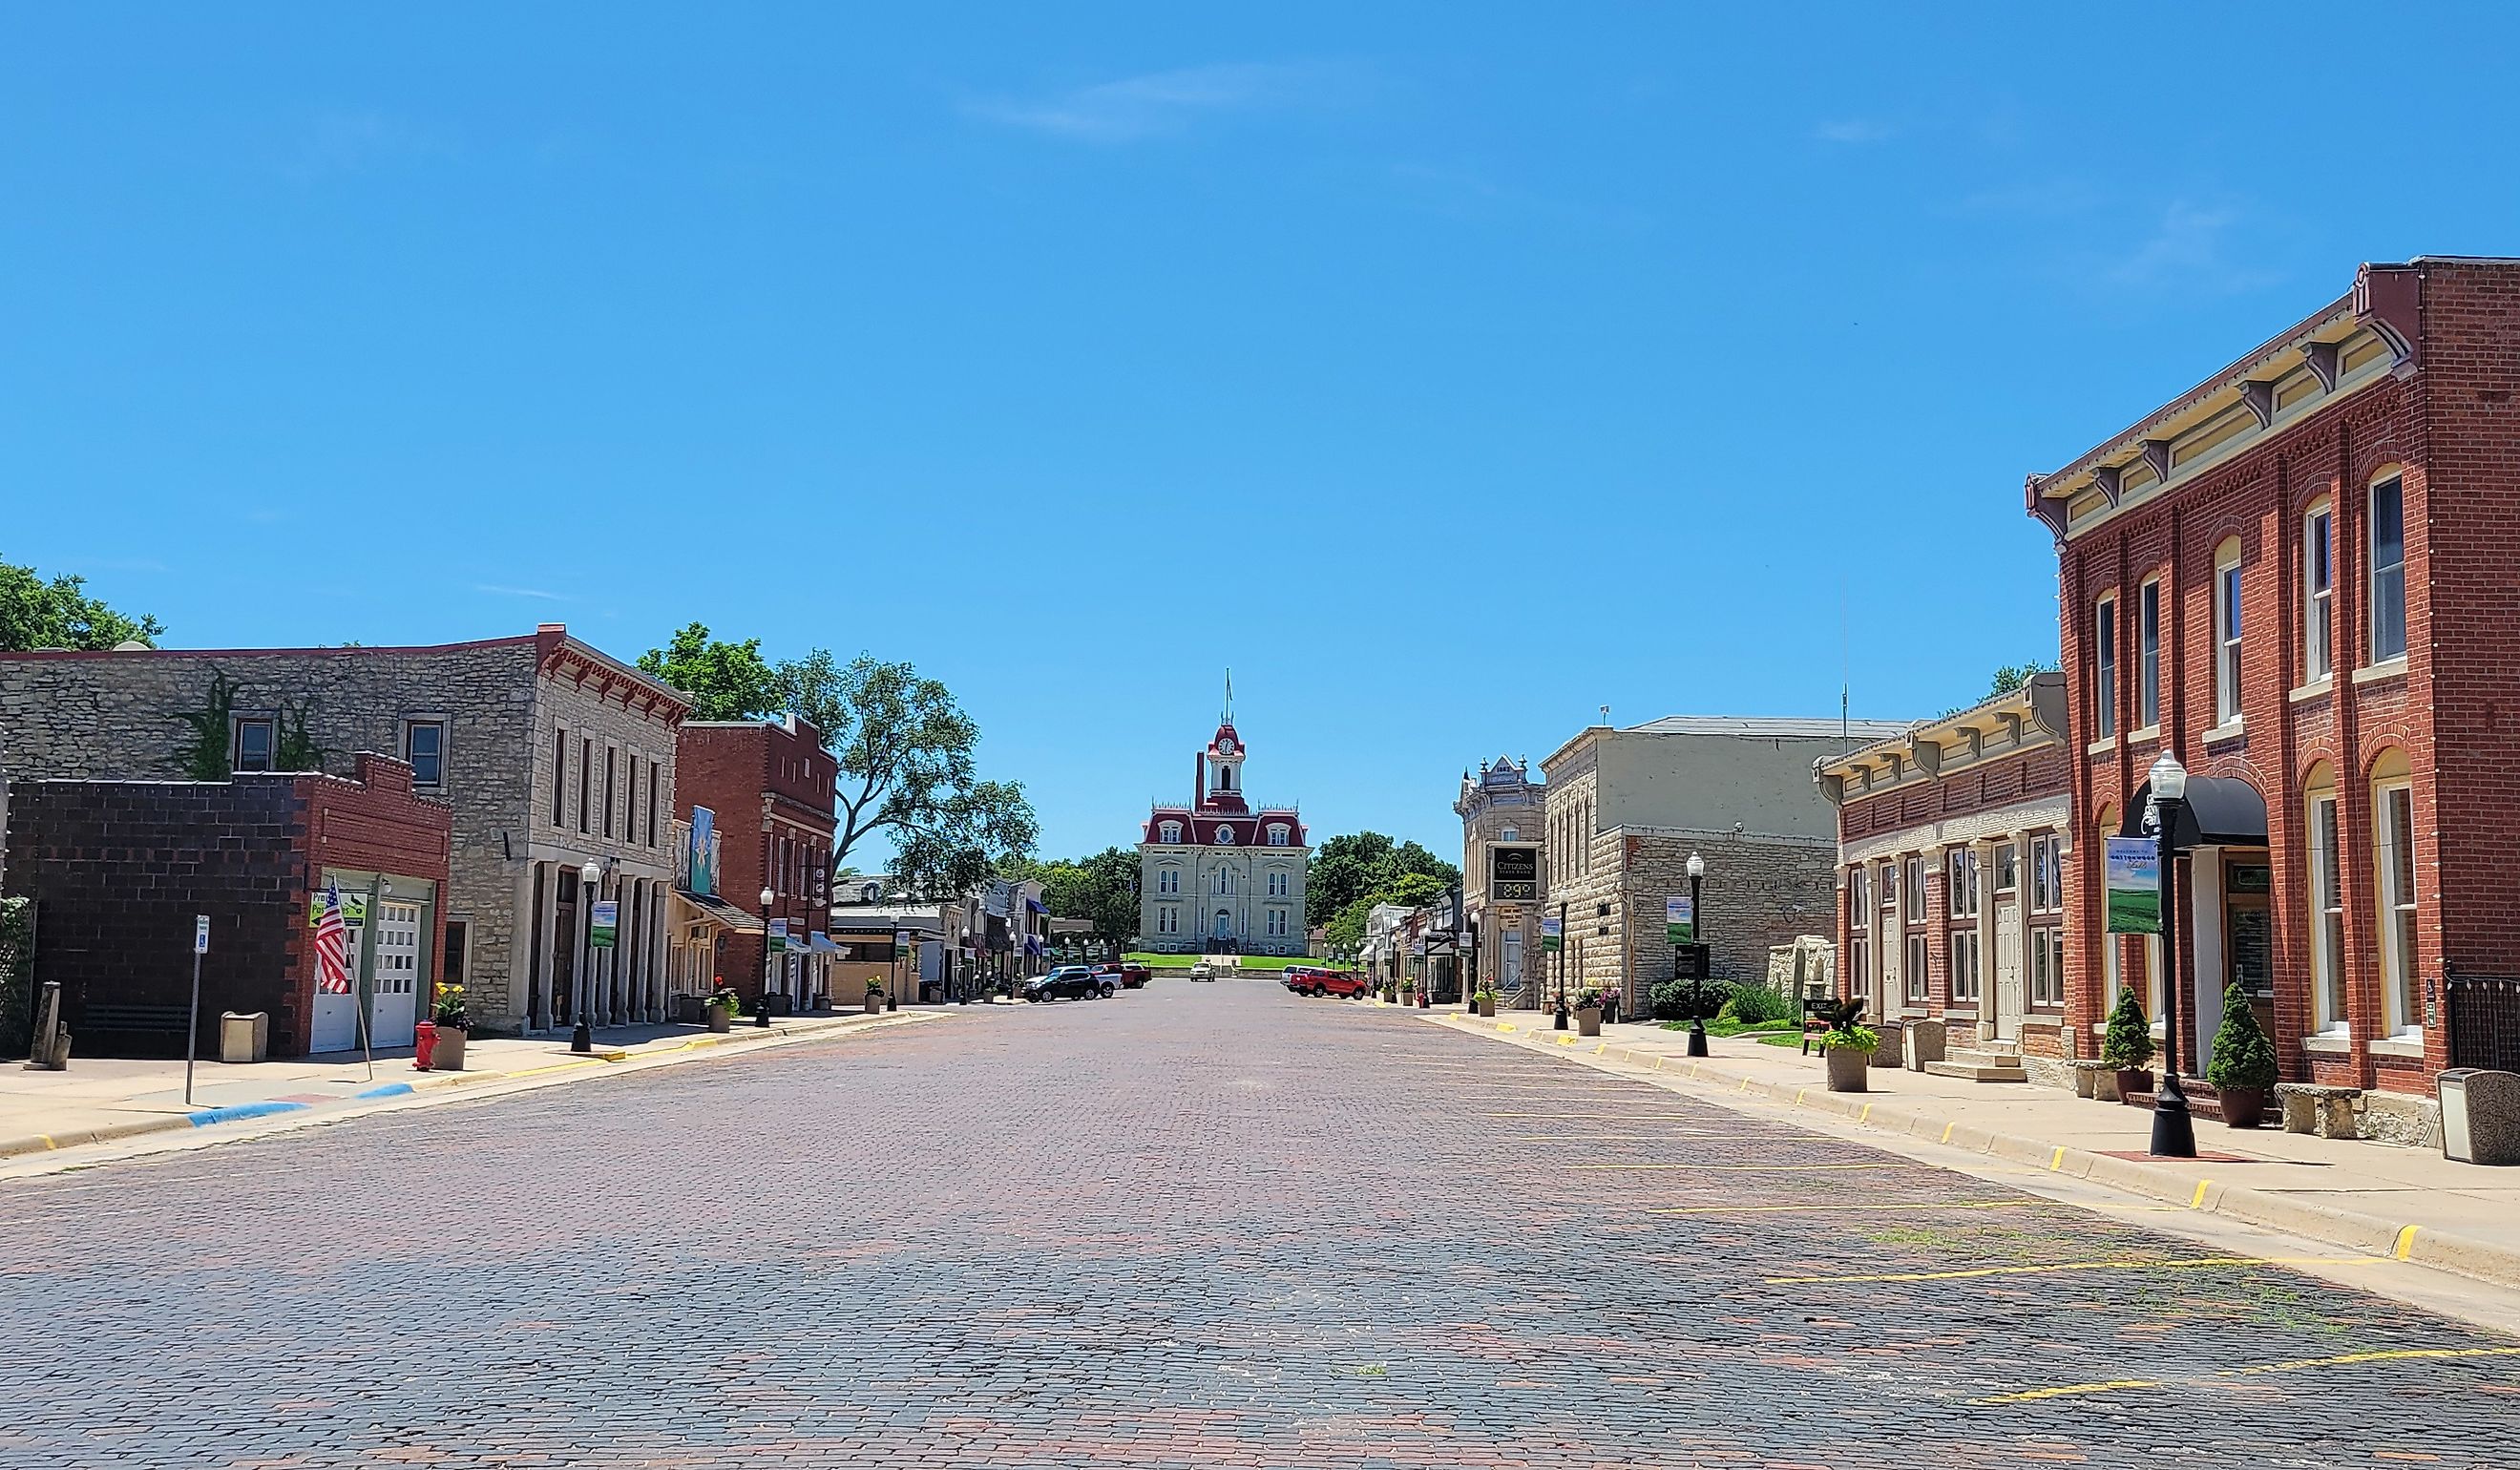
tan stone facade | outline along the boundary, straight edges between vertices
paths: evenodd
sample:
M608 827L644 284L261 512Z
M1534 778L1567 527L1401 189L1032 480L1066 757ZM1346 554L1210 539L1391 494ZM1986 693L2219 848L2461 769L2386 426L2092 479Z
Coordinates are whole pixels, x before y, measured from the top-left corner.
M1540 921L1548 897L1545 863L1541 861L1546 788L1529 779L1527 764L1501 756L1472 775L1465 772L1455 809L1463 821L1463 904L1477 936L1477 982L1497 989L1504 1005L1528 1009L1540 1006L1542 960ZM1534 874L1530 891L1491 892L1490 876L1499 849L1530 854Z

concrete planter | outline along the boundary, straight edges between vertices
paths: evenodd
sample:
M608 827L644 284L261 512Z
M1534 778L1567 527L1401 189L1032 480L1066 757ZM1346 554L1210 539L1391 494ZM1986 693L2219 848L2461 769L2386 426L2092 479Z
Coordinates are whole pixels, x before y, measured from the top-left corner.
M464 1070L469 1032L440 1023L435 1026L435 1042L431 1052L429 1071L460 1072Z
M884 1009L884 998L879 994L870 994L865 998L863 1009L865 1014L878 1014Z
M1897 1022L1886 1022L1875 1028L1881 1039L1881 1044L1871 1054L1869 1063L1870 1067L1897 1069L1905 1066L1905 1025Z
M1930 1063L1945 1061L1947 1053L1948 1026L1939 1019L1925 1018L1906 1021L1902 1025L1904 1034L1905 1063L1909 1069L1922 1073Z
M1601 1034L1602 1010L1598 1007L1578 1009L1574 1013L1580 1037L1598 1037Z
M1868 1075L1872 1053L1848 1047L1835 1047L1824 1049L1828 1091L1868 1091Z
M2230 1087L2219 1089L2219 1100L2224 1120L2228 1126L2237 1129L2255 1129L2262 1126L2269 1092L2263 1089Z
M731 1007L718 1003L710 1003L705 1008L707 1030L712 1033L728 1033L732 1030L733 1012Z
M1477 1002L1477 1014L1483 1018L1493 1018L1496 1013L1496 1002L1492 1000L1485 1000Z

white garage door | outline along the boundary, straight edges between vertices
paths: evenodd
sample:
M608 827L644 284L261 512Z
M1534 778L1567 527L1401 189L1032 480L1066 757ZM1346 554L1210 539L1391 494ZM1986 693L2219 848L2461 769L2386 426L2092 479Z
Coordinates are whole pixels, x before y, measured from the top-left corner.
M380 1048L398 1048L413 1046L419 995L422 905L386 899L380 901L380 914L375 930L377 953L374 980L374 1046Z

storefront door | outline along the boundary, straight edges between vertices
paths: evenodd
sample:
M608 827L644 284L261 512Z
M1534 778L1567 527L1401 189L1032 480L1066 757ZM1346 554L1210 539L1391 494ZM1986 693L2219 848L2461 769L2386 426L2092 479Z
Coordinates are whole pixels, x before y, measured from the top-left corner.
M2022 918L2018 896L2000 898L1995 906L1994 944L1994 993L1990 1025L1991 1039L2018 1042L2025 1008Z
M366 895L345 893L341 896L345 925L344 950L347 972L352 982L348 994L329 994L317 988L309 1046L310 1052L356 1050L359 1047L359 989L366 925Z
M2226 977L2248 995L2259 1024L2271 1037L2274 1032L2272 961L2271 869L2262 861L2226 862L2225 870ZM2212 1039L2210 1032L2200 1038L2200 1045L2210 1047Z

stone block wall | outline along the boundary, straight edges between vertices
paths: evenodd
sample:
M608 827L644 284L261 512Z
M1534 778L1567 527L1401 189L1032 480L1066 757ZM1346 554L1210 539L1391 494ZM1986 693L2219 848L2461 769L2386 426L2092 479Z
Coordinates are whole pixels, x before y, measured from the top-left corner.
M1620 828L1598 839L1606 850L1569 900L1569 944L1575 955L1575 985L1623 990L1629 1008L1642 1007L1653 985L1671 978L1674 966L1665 914L1665 898L1689 893L1687 861L1693 851L1705 860L1698 917L1700 940L1710 946L1710 978L1740 983L1766 982L1771 949L1826 928L1834 906L1834 844L1830 838Z

